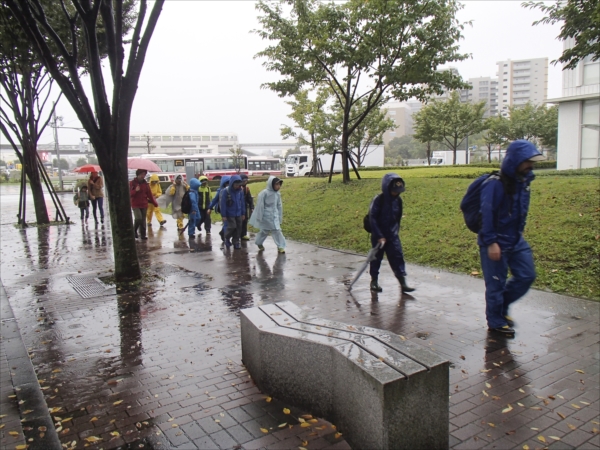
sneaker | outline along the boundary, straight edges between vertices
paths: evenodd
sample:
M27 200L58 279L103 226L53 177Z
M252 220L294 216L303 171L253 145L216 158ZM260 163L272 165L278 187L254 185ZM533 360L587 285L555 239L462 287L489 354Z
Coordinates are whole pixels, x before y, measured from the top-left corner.
M234 249L241 249L241 247L240 243L236 243L235 245L234 243Z
M512 328L513 327L515 326L515 323L512 317L508 315L505 315L504 318L506 319L508 326Z
M225 239L224 242L227 249L228 247L228 250L231 246L232 245L230 239Z
M160 223L160 225L161 227L165 225L166 224L166 220L162 220Z
M285 253L285 248L278 248L278 253Z
M515 330L506 324L505 326L496 328L489 328L488 331L494 333L505 336L509 337L510 336L514 336L515 334Z
M262 245L258 245L259 252L260 251L264 251L265 249L266 248Z
M249 236L246 235L246 236L241 237L241 239L245 241L249 241L250 240Z
M206 235L211 235L211 232L210 231L206 231Z

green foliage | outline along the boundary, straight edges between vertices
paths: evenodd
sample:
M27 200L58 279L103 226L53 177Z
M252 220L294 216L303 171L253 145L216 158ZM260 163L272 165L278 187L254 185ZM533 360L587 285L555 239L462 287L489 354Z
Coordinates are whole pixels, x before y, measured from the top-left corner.
M600 250L597 228L600 215L597 207L599 169L581 171L537 172L538 177L532 185L532 200L525 234L534 251L538 276L534 287L577 296L600 299L600 268L597 256ZM479 255L475 237L465 226L458 206L468 186L475 177L490 169L463 167L423 167L410 170L403 168L398 170L406 182L407 191L403 193L404 207L401 236L407 262L430 266L465 274L480 270ZM391 170L361 171L362 181L353 181L344 185L338 176L330 186L321 179L288 179L282 191L285 212L283 229L286 236L297 240L335 248L365 253L369 250L370 242L362 227L362 219L374 194L381 190L380 177Z
M98 160L97 157L93 156L88 156L88 160L89 164L98 164Z
M63 158L61 158L60 161L60 169L67 170L69 169L69 164L67 160ZM58 168L59 166L59 162L57 158L53 158L52 165L53 167Z
M385 147L385 151L386 165L399 165L403 160L410 159L423 159L427 157L425 145L419 141L413 136L405 135L407 136L397 137L391 140Z
M79 158L76 163L76 166L79 167L80 167L87 164L88 163L86 158Z
M454 0L433 0L425 3L408 0L350 0L341 4L321 2L317 0L283 0L275 3L260 1L257 5L262 29L255 31L259 36L274 43L255 56L267 59L263 65L270 71L279 72L279 80L262 85L284 96L293 95L307 85L328 85L334 94L337 105L343 112L343 122L340 130L342 153L346 158L351 136L372 110L379 107L391 97L402 101L414 97L422 101L433 93L441 93L444 88L460 88L465 86L460 77L452 72L436 70L446 63L465 59L469 56L459 53L458 42L462 37L463 25L455 17L461 6ZM365 102L360 112L351 123L352 107L360 101ZM350 179L346 169L343 175L345 183Z
M537 8L547 15L532 25L562 23L561 30L558 38L563 41L573 37L576 44L572 47L564 49L561 57L552 62L564 64L563 70L575 69L581 60L589 56L595 61L600 59L600 4L598 0L557 0L548 6L547 2L539 2L529 1L522 3L523 7L532 9Z

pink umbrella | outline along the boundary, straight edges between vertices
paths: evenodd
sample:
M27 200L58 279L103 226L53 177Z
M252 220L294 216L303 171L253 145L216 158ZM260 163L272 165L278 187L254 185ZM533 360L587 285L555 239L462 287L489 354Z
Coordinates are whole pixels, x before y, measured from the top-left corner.
M101 170L100 166L99 165L91 164L85 164L87 165L80 166L73 170L73 172L81 173L100 172Z
M160 172L162 171L159 166L150 160L146 159L136 158L129 158L128 161L128 169L141 169L145 170L149 172Z

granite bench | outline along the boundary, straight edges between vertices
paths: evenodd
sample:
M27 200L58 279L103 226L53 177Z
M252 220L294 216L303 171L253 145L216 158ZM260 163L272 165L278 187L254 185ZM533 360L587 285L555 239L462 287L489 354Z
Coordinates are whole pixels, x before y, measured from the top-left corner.
M449 362L429 350L387 331L309 317L306 312L291 302L286 301L242 310L241 315L242 359L253 380L261 391L290 404L307 410L334 423L353 449L447 449L449 444Z

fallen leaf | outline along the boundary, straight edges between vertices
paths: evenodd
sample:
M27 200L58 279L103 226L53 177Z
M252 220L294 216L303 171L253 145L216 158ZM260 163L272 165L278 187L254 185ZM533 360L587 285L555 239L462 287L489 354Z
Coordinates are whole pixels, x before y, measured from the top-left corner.
M562 395L558 394L557 393L557 397L560 397L558 398L564 399L564 397Z
M525 450L529 450L529 446L526 444L524 445L523 445L522 449Z
M311 419L309 420L308 421L308 422L313 423L318 423L318 420L316 419Z
M342 433L338 432L336 432L334 436L335 438L336 439L337 439L342 436Z
M546 443L546 439L542 436L541 435L537 437L538 440L544 443Z
M260 431L266 434L268 434L269 430L268 432L268 429L264 428L260 428Z
M490 385L487 381L485 384L488 389L491 389L492 388L491 383Z
M305 423L306 421L306 420L300 417L299 416L298 421L301 423Z
M494 427L495 429L495 424L491 423L489 423L487 424L491 427Z
M462 356L461 354L460 359L465 360L466 360L465 356L463 354Z
M582 374L586 374L585 373L583 370L577 369L574 371Z
M481 369L480 372L483 373L487 373L491 371L491 369Z
M570 405L576 409L581 409L581 407L575 404L572 404Z
M283 423L279 425L278 424L278 428L283 428L288 425L286 424L288 423Z
M267 397L265 398L266 402L270 403L272 400L272 398L271 397Z
M291 413L290 409L286 408L283 408L283 413L286 414L286 415Z
M179 427L178 424L174 423L172 424L172 428L176 428Z
M20 444L15 447L16 450L23 450L27 449L27 444Z
M551 439L556 440L561 440L560 437L553 436L549 436Z
M540 407L530 407L530 409L541 411L543 409Z
M96 417L92 417L92 419L90 419L90 422L93 422L98 420L98 418Z
M307 447L308 445L308 441L302 441L301 445L304 447Z
M518 402L517 401L518 406L524 407L524 405L522 403Z
M567 418L566 417L566 416L559 412L556 413L563 419Z
M508 407L502 410L502 414L507 413L513 410L512 406L509 404L508 403Z
M91 436L83 439L90 443L95 443L101 441L102 441L102 439L95 436Z
M119 437L120 435L121 434L117 431L112 431L114 432L110 432L110 435L114 437Z
M220 423L220 420L219 419L215 419L216 424L217 423Z
M124 400L120 400L116 401L112 404L116 406L117 405L121 404L123 401Z
M69 418L62 419L61 422L65 422L70 421L74 418L70 417L67 417Z
M590 403L583 401L581 401L579 402L585 405L590 405Z
M521 388L520 387L519 392L524 393L526 392Z
M487 397L489 397L489 394L484 390L482 390L482 393Z
M301 423L300 426L303 427L309 427L312 425L306 422L303 423Z
M17 437L15 436L19 436L19 433L16 431L9 431L9 435Z
M576 430L577 428L577 427L571 424L567 423L567 426L572 430Z
M61 369L56 369L51 372L53 373L57 373L61 372Z

